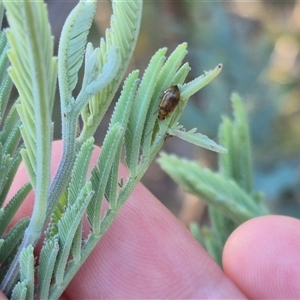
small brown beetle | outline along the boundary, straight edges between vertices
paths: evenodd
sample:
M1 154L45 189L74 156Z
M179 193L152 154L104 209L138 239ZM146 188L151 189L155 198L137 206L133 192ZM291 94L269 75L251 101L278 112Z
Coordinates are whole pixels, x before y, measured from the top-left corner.
M159 120L163 120L167 117L169 113L173 112L177 105L178 105L180 98L180 91L177 85L174 85L164 91L162 99L159 106L159 111L158 118Z

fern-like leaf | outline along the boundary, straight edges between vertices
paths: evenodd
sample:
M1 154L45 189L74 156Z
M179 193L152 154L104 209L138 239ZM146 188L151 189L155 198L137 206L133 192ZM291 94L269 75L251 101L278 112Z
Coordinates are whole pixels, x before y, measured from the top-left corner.
M58 255L57 263L55 273L55 281L57 285L62 285L66 266L69 259L70 250L78 227L82 220L83 215L86 210L94 192L91 188L92 186L90 182L87 182L82 189L79 194L74 204L67 207L66 211L61 219L58 223L58 233L59 237L60 251Z
M101 211L103 198L111 170L112 167L115 162L116 155L117 151L122 143L124 136L124 131L123 127L116 123L110 129L106 135L103 144L101 154L98 161L98 165L93 168L91 178L92 188L95 192L89 205L87 211L88 219L92 227L95 234L99 234L100 230L101 216Z
M156 52L156 53L152 58L145 72L141 83L137 92L136 98L126 133L125 137L126 153L126 162L128 167L130 171L133 175L137 172L137 168L141 142L143 132L146 120L148 109L150 105L150 100L154 92L157 81L157 75L160 71L165 60L165 54L167 49L163 48Z
M151 134L149 138L149 132L152 132L155 122L157 122L157 117L159 105L164 90L175 84L182 84L185 78L181 77L181 81L174 81L175 76L182 63L183 60L187 53L187 44L183 43L176 47L176 48L170 55L164 64L159 73L152 98L149 107L145 123L146 124L145 128L144 133L148 138L145 137L143 140L142 147L144 152L144 156L148 157L150 153L150 146L152 142ZM163 136L161 140L164 140L164 133L168 125L171 118L168 119L161 123L163 130L161 130L159 134ZM173 114L177 112L174 110Z
M219 174L214 173L208 169L203 169L195 163L184 159L180 159L173 155L160 154L161 156L158 160L161 166L175 181L183 186L186 191L204 199L211 205L222 211L225 215L233 220L237 225L251 218L262 215L267 214L267 212L263 207L256 204L251 197L234 182L225 178Z
M53 39L49 25L46 7L42 0L38 0L34 2L28 1L8 1L3 1L7 11L7 17L10 27L6 32L10 47L8 54L11 65L9 69L9 74L17 88L19 94L20 102L17 107L22 123L20 128L25 147L21 152L27 169L29 174L32 185L35 190L35 201L32 216L21 246L8 271L5 278L1 284L1 289L8 294L17 278L19 266L20 251L37 242L45 225L47 208L47 200L49 191L50 181L51 146L53 134L53 125L51 119L56 83L57 62L53 55Z
M77 83L78 79L78 72L82 64L83 60L87 37L96 9L96 1L89 1L81 0L71 12L66 21L63 28L59 45L59 84L63 107L62 112L65 113L71 109L71 94Z
M99 62L100 62L99 68L102 69L109 59L109 53L117 48L119 49L121 62L115 76L114 80L106 87L93 97L87 106L82 110L82 117L84 124L80 137L78 138L80 142L93 135L109 106L116 92L125 72L131 58L137 40L140 24L142 8L142 0L126 1L115 1L112 1L113 14L111 18L110 28L106 32L105 39L101 39L100 44Z
M14 82L17 87L21 100L18 109L22 122L23 133L25 131L31 133L23 137L26 147L26 151L30 151L29 160L31 169L33 169L37 178L45 178L46 169L49 168L50 146L52 135L51 115L54 96L55 81L51 79L56 78L56 64L52 57L53 45L53 41L47 19L45 6L42 1L30 2L24 2L4 1L7 11L8 20L10 24L10 28L7 32L8 39L11 47L8 54L12 65L9 73ZM43 168L38 170L37 160L42 161ZM49 86L49 77L53 83ZM29 114L32 118L27 118Z
M72 205L75 201L77 198L80 191L84 185L86 181L87 171L89 164L93 148L93 144L94 140L93 138L90 138L82 145L80 151L78 152L76 160L72 171L71 180L68 189L68 205Z
M29 228L23 242L23 247L36 243L39 238L45 222L47 206L47 199L49 190L50 178L51 145L52 141L52 125L51 117L53 105L56 82L57 61L53 56L53 40L48 20L47 11L43 0L38 0L34 2L28 1L3 1L7 10L7 18L11 27L7 30L7 36L10 46L8 54L11 64L9 71L11 77L18 90L20 102L17 108L22 122L20 130L24 141L25 147L22 152L22 155L34 189L36 199ZM16 277L17 258L12 265L11 269ZM2 284L2 289L6 289L7 281Z
M251 194L253 191L252 175L251 156L251 150L249 132L245 110L243 107L242 100L237 94L233 94L231 99L234 111L234 120L232 123L228 118L224 118L223 123L220 127L219 134L219 140L224 146L228 148L229 155L225 157L221 157L219 163L221 172L225 176L234 180L244 189Z

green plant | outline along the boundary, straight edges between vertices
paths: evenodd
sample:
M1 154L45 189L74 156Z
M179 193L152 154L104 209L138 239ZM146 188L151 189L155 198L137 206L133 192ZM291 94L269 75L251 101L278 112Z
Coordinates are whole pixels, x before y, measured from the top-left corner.
M203 168L196 163L170 155L163 153L158 160L162 168L179 184L183 186L185 190L199 197L207 203L208 207L211 225L210 227L202 226L200 229L197 224L192 224L191 229L192 233L203 246L205 246L214 259L221 265L223 247L228 237L232 232L236 228L242 223L257 216L269 214L266 208L263 204L261 195L253 190L252 177L251 154L250 139L246 115L241 98L237 94L233 94L232 98L232 102L234 113L234 122L224 116L219 132L219 139L221 144L228 149L228 154L219 156L219 172L215 173L208 169Z
M159 49L152 58L141 79L137 70L130 73L124 81L121 94L115 106L97 164L93 169L90 179L86 181L87 170L93 148L93 136L120 85L129 62L137 39L141 19L142 1L113 1L113 15L111 19L111 28L106 31L105 38L101 38L99 47L94 48L91 43L87 43L87 37L96 8L96 1L81 0L70 14L64 25L59 44L58 58L53 56L53 43L45 4L41 1L4 1L10 28L1 34L0 44L1 48L1 119L3 126L1 133L1 200L3 204L19 164L23 160L30 178L30 183L24 186L2 211L0 222L2 231L1 248L1 289L13 299L32 299L36 293L42 299L57 299L106 231L157 154L167 135L172 135L215 151L226 152L226 149L193 130L185 132L177 122L190 96L207 84L221 71L221 65L188 83L183 83L191 67L182 63L187 51L186 43L181 44L166 58L166 48ZM63 157L53 181L50 185L51 144L53 137L52 111L57 78L60 97L62 120ZM179 104L169 117L162 121L157 119L157 111L164 89L177 84L181 94ZM6 234L5 229L32 187L35 193L35 202L31 218L22 220ZM4 112L9 98L12 81L17 88L19 97L4 119ZM48 226L36 269L34 263L34 248L41 237L44 225ZM119 178L118 173L124 147L128 178ZM82 219L85 212L91 227L88 237L82 235ZM78 83L78 71L84 64L84 74L82 82ZM79 117L83 122L83 127L78 137L76 131ZM80 83L81 87L79 94L75 97L72 90ZM110 205L102 212L104 197ZM8 57L11 65L8 69Z

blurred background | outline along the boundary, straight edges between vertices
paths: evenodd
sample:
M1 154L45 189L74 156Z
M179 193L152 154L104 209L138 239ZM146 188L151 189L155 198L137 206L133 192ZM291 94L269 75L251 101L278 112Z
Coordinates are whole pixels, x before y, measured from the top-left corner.
M199 132L217 141L218 127L224 115L231 116L230 95L236 91L243 97L248 113L252 144L254 179L256 189L263 192L266 201L272 212L300 217L299 161L300 130L300 1L266 1L258 0L249 2L239 1L149 1L145 0L140 35L133 59L128 71L138 68L143 72L152 56L159 48L167 46L170 54L180 42L188 42L188 54L185 60L192 66L188 81L215 67L219 63L223 63L223 71L214 81L191 98L180 122L187 130L197 126ZM186 224L200 219L206 208L198 199L184 193L154 162L142 180L145 185L155 196ZM192 146L175 138L167 139L164 147L164 151L175 153L180 156L196 160L202 165L217 169L217 154ZM63 23L77 1L52 1L47 1L53 33L57 45ZM111 12L110 1L102 0L98 4L98 8L90 39L96 47L109 24ZM109 113L97 133L96 143L101 146L110 116ZM56 103L54 119L56 126L55 138L60 138L60 128L59 103Z

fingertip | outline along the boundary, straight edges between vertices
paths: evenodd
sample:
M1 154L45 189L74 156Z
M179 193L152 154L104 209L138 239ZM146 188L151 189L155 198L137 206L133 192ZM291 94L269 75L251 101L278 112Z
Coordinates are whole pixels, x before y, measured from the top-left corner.
M279 216L266 216L253 219L243 224L232 233L227 242L224 248L223 257L223 265L226 275L250 298L266 298L270 299L281 298L300 298L300 288L299 284L300 272L299 266L300 260L300 221L291 217Z

